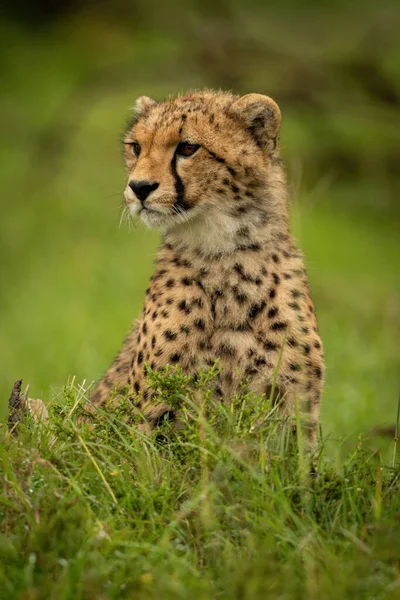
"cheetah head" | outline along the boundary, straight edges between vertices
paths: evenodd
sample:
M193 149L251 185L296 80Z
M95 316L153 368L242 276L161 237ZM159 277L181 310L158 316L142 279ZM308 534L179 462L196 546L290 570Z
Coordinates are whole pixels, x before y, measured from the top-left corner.
M138 215L147 226L160 228L164 232L181 231L188 227L217 228L220 234L226 228L232 231L246 219L267 218L271 208L272 192L281 179L281 170L277 147L277 140L280 123L280 110L273 100L261 94L250 94L240 97L227 93L208 91L200 91L158 103L147 97L141 97L137 100L134 119L124 135L124 155L129 178L123 195L132 215Z

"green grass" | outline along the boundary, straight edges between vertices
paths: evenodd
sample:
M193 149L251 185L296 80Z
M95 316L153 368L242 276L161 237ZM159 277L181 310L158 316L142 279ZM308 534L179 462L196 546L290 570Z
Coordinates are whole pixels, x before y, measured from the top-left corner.
M344 461L340 459L340 444L336 444L333 458L328 460L322 442L314 455L314 474L310 476L309 465L267 399L236 396L229 407L213 402L207 390L207 382L214 374L206 372L193 393L184 375L171 371L152 379L160 397L183 409L184 428L177 437L166 423L156 435L144 436L123 421L129 406L97 414L94 426L79 424L78 417L85 412L83 389L70 385L50 405L50 422L44 427L29 423L20 427L18 437L5 435L2 446L0 471L4 486L0 497L0 587L2 598L57 599L160 598L277 599L383 599L400 597L400 529L398 518L400 508L399 461L394 452L390 463L385 463L378 453L372 453L361 440Z

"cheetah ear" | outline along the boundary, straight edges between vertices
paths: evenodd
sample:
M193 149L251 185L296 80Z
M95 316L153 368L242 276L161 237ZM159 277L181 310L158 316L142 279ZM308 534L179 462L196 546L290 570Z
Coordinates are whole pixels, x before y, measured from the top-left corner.
M271 98L261 94L253 93L241 97L231 106L231 110L244 122L248 131L252 135L259 146L272 151L276 148L277 138L279 131L281 119L281 113L279 107Z
M157 104L157 102L147 96L140 96L136 101L135 105L133 108L137 116L140 116Z

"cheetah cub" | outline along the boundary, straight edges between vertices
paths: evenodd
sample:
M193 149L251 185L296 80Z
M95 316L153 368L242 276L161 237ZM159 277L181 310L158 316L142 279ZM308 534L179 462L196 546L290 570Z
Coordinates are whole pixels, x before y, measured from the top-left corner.
M134 409L143 413L149 426L154 428L165 417L176 418L171 408L152 402L153 393L146 381L145 365L158 369L167 365L178 365L190 375L218 360L221 370L214 393L227 402L244 381L255 394L270 394L279 358L282 353L276 381L275 396L284 415L295 417L296 401L307 409L311 439L315 439L324 374L323 352L302 255L297 248L289 229L286 184L277 145L281 114L276 102L264 95L250 94L240 97L225 92L198 91L158 103L145 96L137 100L134 119L124 136L125 158L128 176L124 197L131 214L139 217L149 227L160 228L163 239L146 297L142 316L126 339L119 354L93 393L92 402L99 407L107 402L111 389L129 387Z

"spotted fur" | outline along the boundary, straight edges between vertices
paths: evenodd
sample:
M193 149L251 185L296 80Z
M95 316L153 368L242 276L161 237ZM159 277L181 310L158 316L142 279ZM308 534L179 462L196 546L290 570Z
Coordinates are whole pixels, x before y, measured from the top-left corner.
M309 410L311 435L315 438L324 376L323 352L302 255L297 248L289 230L286 183L277 147L280 118L279 108L270 98L257 94L238 97L228 93L200 91L158 103L145 97L138 99L134 121L125 134L125 158L128 174L125 200L132 214L139 215L144 224L161 229L163 241L146 296L142 315L125 342L118 356L91 397L95 405L103 405L116 385L128 389L134 406L144 412L150 425L156 425L164 413L172 414L169 408L152 403L152 392L146 381L145 364L157 370L168 364L181 366L184 371L194 375L218 357L222 371L216 389L216 394L227 401L244 381L252 392L269 394L280 354L282 355L276 386L284 413L294 417L296 399ZM149 182L153 191L141 203L129 184L133 182ZM179 155L179 145L185 142L199 148L189 157ZM140 154L135 156L133 143L140 145Z

